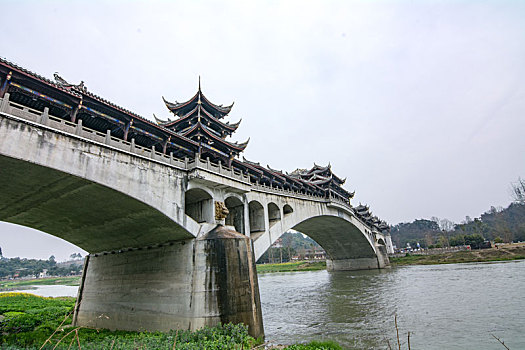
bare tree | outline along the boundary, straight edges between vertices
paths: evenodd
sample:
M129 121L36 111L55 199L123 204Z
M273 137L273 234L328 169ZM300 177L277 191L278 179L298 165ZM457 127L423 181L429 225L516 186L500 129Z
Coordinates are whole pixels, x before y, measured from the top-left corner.
M517 182L511 184L512 188L512 196L515 201L519 203L525 203L525 180L519 177Z
M441 219L440 219L438 223L440 228L442 231L446 231L448 232L453 230L455 225L455 223L445 218Z

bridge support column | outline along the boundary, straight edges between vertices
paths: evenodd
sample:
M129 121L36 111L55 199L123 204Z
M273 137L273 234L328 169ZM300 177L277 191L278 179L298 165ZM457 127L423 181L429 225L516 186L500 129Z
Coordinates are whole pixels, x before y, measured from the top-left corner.
M229 322L246 324L249 328L249 333L255 337L264 336L258 286L252 242L248 237L219 225L203 237L196 239L176 242L159 247L89 256L79 292L74 318L74 325L100 328L130 330L167 331L173 329L195 329Z
M376 252L377 256L373 257L363 258L345 259L331 260L327 259L326 262L328 271L336 271L340 270L344 271L357 270L382 269L390 266L387 252L385 246L376 246Z
M378 269L380 268L377 257L371 258L364 258L344 259L332 260L326 259L327 271L348 271L359 270Z

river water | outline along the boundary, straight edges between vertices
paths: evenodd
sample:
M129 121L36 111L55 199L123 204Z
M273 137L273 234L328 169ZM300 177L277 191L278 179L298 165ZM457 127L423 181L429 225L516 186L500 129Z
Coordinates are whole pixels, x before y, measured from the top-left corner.
M346 347L360 349L388 349L388 340L393 349L397 348L396 332L394 318L397 313L402 349L407 349L407 331L411 333L411 349L505 349L491 334L503 340L510 349L525 349L525 261L508 262L399 267L385 270L346 272L329 272L325 271L267 274L259 276L265 331L267 339L275 343L292 343L324 338L336 340Z
M265 330L267 341L285 344L325 339L335 340L345 347L359 349L388 349L388 341L394 350L397 346L394 315L397 315L402 348L407 349L407 335L410 331L411 348L428 350L437 349L504 349L491 334L497 336L512 350L525 349L525 261L400 267L385 270L338 272L319 271L259 274L259 282ZM48 296L67 295L76 296L76 287L60 286L42 286L27 292Z

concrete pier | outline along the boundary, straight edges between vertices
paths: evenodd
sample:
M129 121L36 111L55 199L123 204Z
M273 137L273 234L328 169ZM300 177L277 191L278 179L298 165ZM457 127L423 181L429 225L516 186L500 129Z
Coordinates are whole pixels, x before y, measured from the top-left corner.
M165 331L173 329L184 329L195 330L200 328L229 322L246 324L252 337L264 336L254 256L250 239L226 227L220 225L201 238L175 242L158 247L103 254L91 254L87 261L74 315L74 324L78 326L127 330Z

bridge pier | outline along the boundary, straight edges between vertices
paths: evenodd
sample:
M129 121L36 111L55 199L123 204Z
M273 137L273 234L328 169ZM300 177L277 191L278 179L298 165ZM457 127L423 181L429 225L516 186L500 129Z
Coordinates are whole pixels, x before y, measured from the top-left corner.
M346 271L363 270L380 269L390 267L390 264L387 251L385 246L381 245L376 245L376 257L367 257L347 259L337 259L331 260L327 258L326 262L327 270L330 271Z
M380 267L377 258L373 257L374 258L366 258L344 259L333 260L327 259L326 261L327 271L347 271L362 270L379 269Z
M195 330L200 328L229 322L246 324L251 335L255 337L264 336L257 278L252 244L249 238L223 226L219 225L203 237L170 243L159 247L136 249L104 254L91 254L87 259L74 316L74 324L78 326L126 330L166 331L173 329L186 329Z

